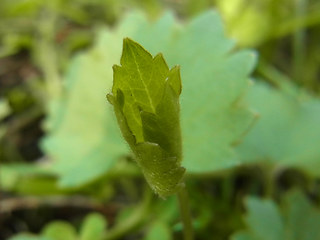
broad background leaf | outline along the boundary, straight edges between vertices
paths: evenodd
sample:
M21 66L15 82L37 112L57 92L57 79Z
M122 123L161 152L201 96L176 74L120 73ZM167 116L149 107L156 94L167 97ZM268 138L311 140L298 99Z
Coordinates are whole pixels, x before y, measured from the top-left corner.
M54 103L51 113L47 121L49 135L44 141L44 148L54 160L54 169L60 177L60 185L67 187L78 186L92 180L105 173L119 156L127 152L116 127L114 118L106 102L105 96L112 80L112 65L120 60L122 39L127 36L140 43L154 55L159 52L163 53L170 67L180 63L183 88L181 99L181 121L182 127L184 159L182 163L189 173L197 173L212 172L239 164L239 160L232 146L249 127L253 120L254 116L240 100L248 88L248 75L251 71L255 63L255 54L250 51L233 52L234 42L225 38L221 20L217 13L213 11L208 11L194 19L186 25L179 24L171 13L167 13L156 22L150 23L143 14L137 12L127 16L115 30L101 30L98 36L98 41L93 49L75 58L71 65L65 80L66 84L66 94Z
M159 51L163 53L170 67L176 64L181 65L181 75L183 88L181 98L181 122L183 138L183 147L184 159L182 163L189 173L199 173L210 172L230 167L238 164L238 159L231 145L248 129L254 118L253 114L246 109L239 100L248 88L248 75L255 64L255 56L253 52L243 51L231 53L234 45L232 41L225 38L221 21L217 13L213 11L209 11L192 20L188 25L182 26L177 23L172 15L168 13L154 24L150 24L146 21L131 37L140 43L153 54Z
M320 100L306 93L300 92L289 92L273 88L265 83L256 82L247 95L247 100L255 111L259 113L259 119L251 131L245 137L242 144L237 147L243 161L248 163L255 162L269 161L277 165L301 167L311 173L319 175L320 144L320 130L319 126L320 118Z
M105 89L110 88L112 83L110 76L112 73L112 69L108 67L109 60L116 58L114 52L118 53L114 47L104 47L106 42L113 42L111 34L100 34L94 48L87 53L79 55L74 59L66 76L66 90L64 95L53 103L53 107L50 113L46 123L49 133L43 142L43 146L46 151L54 160L53 170L60 176L60 186L69 187L77 186L88 182L105 173L119 156L126 153L126 149L123 143L119 132L110 106L106 103L105 94Z

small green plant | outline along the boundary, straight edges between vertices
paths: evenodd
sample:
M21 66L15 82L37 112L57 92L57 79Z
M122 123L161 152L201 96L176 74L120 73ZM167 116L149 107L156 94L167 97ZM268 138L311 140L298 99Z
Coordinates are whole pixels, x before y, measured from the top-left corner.
M182 89L179 66L173 67L170 71L161 53L154 57L137 43L127 38L123 41L123 51L121 59L121 66L114 65L114 81L112 89L112 93L107 95L109 101L114 107L115 114L123 136L129 145L139 166L140 166L147 181L151 187L159 196L164 197L177 193L180 200L182 214L185 226L185 239L192 239L191 221L188 213L187 196L183 191L183 177L185 170L180 164L182 159L182 146L180 124L180 112L179 97Z
M319 68L320 46L317 39L320 19L320 4L315 0L252 0L249 7L246 0L195 0L186 2L146 0L93 1L89 0L75 1L5 0L0 3L0 57L7 56L1 59L0 74L0 196L0 239L21 240L113 240L119 239L164 240L177 240L194 238L201 240L320 240L319 184L320 168L320 129ZM46 127L41 145L44 156L34 151L33 146L38 145L38 129L40 124ZM140 4L149 12L131 11L122 18L121 8ZM163 3L176 5L157 19L155 11ZM209 10L190 18L214 2L225 23L216 11ZM113 89L107 99L114 105L106 104L106 89ZM292 187L297 187L303 191L286 193ZM160 198L151 196L150 186ZM113 67L123 53L119 66ZM100 27L111 22L113 27ZM258 47L253 51L242 47ZM44 115L45 122L37 118ZM125 140L120 136L119 125ZM33 72L33 65L40 69ZM96 213L87 215L88 210ZM77 51L86 46L87 50Z
M175 67L170 70L161 54L159 54L154 58L138 44L127 38L124 40L123 49L123 53L121 59L121 67L116 65L113 67L114 73L114 82L111 94L108 95L109 102L113 104L115 113L123 136L129 145L148 182L154 191L162 197L165 197L178 191L181 186L182 177L185 171L180 165L182 157L179 111L179 96L181 92L181 83L179 67Z

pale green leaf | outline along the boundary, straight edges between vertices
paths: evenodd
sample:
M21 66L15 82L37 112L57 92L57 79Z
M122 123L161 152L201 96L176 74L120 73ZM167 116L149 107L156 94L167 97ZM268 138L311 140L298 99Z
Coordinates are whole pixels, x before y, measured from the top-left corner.
M93 180L107 172L117 158L126 152L126 149L122 142L115 122L112 115L111 109L105 102L105 89L112 83L112 79L106 81L108 74L112 74L112 69L106 68L105 63L107 59L106 55L112 56L112 50L105 49L98 42L96 47L86 54L82 54L74 59L66 76L66 92L61 98L52 103L53 107L46 122L49 130L48 136L44 139L43 144L45 150L53 160L53 169L60 177L60 186L69 187L75 187Z
M6 101L0 100L0 120L9 114L10 110L8 105Z
M275 164L289 166L297 166L307 170L311 173L320 175L319 167L320 151L319 145L320 139L320 128L318 127L320 120L320 100L314 97L289 94L280 90L277 90L265 84L260 83L256 83L250 91L247 100L251 103L252 107L260 116L256 124L246 137L243 142L238 148L238 150L244 162L270 161Z
M133 34L128 34L128 36L139 42L153 54L161 52L166 56L166 60L170 67L178 63L181 67L181 74L183 81L183 89L181 97L181 123L183 139L183 147L184 159L182 165L191 173L203 173L215 171L237 165L239 160L232 146L246 132L253 122L254 116L247 108L245 103L239 101L248 88L248 76L255 63L255 53L248 51L232 52L234 43L225 38L221 21L217 13L213 11L209 11L197 17L186 25L180 26L169 12L154 24L140 23L140 28Z
M156 222L151 225L149 230L147 234L144 239L145 240L171 240L172 238L170 229L168 225L162 222Z
M246 222L249 227L251 232L256 239L263 240L282 240L284 235L283 227L283 222L281 216L281 214L278 209L276 205L272 201L268 200L261 200L252 197L247 199L246 204L249 212L245 219Z
M114 118L105 101L106 89L111 88L113 64L120 61L122 42L122 38L129 37L139 42L153 54L163 53L169 66L180 65L183 82L183 89L181 97L181 124L183 140L183 160L182 165L191 173L211 172L237 165L240 161L234 150L233 144L238 141L251 125L254 117L241 99L248 87L248 76L255 63L255 54L250 51L233 51L234 43L225 37L221 20L217 13L213 11L208 11L195 18L188 23L181 24L171 13L167 13L155 22L149 22L143 13L135 12L130 14L114 28L100 31L96 43L92 49L74 59L64 80L66 86L65 93L60 99L52 101L52 107L46 122L46 126L49 131L43 145L45 150L53 159L54 169L60 178L60 186L73 187L82 185L97 178L108 171L119 155L128 153L120 137ZM181 91L181 84L171 84L174 91ZM173 68L170 74L174 74L177 69Z
M145 20L139 14L135 14L129 19L124 20L122 25L117 28L117 31L101 31L96 35L97 40L93 48L88 51L77 56L72 60L64 80L65 88L64 94L60 98L51 100L49 113L45 123L48 132L46 137L43 139L42 146L46 153L52 158L53 162L52 168L59 177L59 185L63 187L78 187L96 179L107 172L115 162L118 157L128 152L126 147L122 140L113 115L111 106L107 105L105 99L106 89L111 88L112 82L112 66L120 57L122 48L121 43L124 35L129 34L137 29L140 22Z
M51 240L75 240L77 239L77 235L75 230L73 226L70 224L66 222L60 221L54 221L56 222L52 222L46 226L45 227L42 231L42 236L43 236Z
M302 193L297 191L294 191L286 196L284 204L284 215L286 218L286 239L299 240L301 239L306 240L315 240L320 239L320 211L311 205L310 203Z
M96 213L92 213L86 217L82 225L80 232L80 240L99 240L103 239L103 236L106 230L107 224L107 223L103 215Z
M320 236L320 210L315 208L311 204L301 192L293 191L286 195L281 208L272 201L270 200L263 200L252 197L246 200L246 204L248 213L245 219L247 229L234 234L231 238L233 240L280 240L284 239L297 240L317 240Z
M236 165L240 162L233 149L232 144L238 141L252 123L254 115L247 110L245 103L239 101L248 88L248 75L251 71L255 62L255 54L249 51L231 52L233 48L233 42L225 38L221 21L217 13L209 11L192 20L187 26L179 26L170 13L154 24L141 27L133 37L146 47L151 53L162 52L170 66L178 63L181 67L181 74L183 82L183 89L181 97L181 123L183 138L183 149L184 155L183 166L191 173L198 173L211 172ZM155 39L151 36L160 36Z

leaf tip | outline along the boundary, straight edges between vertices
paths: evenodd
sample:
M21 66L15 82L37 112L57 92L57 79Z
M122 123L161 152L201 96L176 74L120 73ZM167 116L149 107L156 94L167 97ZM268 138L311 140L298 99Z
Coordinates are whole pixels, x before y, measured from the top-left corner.
M125 37L123 40L123 43L129 43L131 41L132 43L132 41L129 37Z
M123 39L123 48L124 50L129 48L129 47L138 45L140 46L138 43L127 37Z
M129 44L130 42L131 41L132 41L130 38L126 37L123 39L123 45Z
M106 96L107 99L110 104L114 105L114 97L112 93L108 93Z
M116 64L115 63L112 67L113 71L115 71L120 68L122 67Z
M173 89L175 90L176 94L180 95L182 91L182 87L180 71L180 65L176 65L171 69L169 73L168 80Z

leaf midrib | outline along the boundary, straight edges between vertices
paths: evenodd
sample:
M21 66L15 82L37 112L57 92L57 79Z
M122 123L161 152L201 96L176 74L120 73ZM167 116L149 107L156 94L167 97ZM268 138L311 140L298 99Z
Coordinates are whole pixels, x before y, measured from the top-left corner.
M139 65L136 58L135 54L132 50L131 47L129 47L131 52L133 56L135 65L136 65L139 76L140 79L143 85L149 101L151 108L153 113L155 113L155 107L152 100L150 93L144 80L143 80ZM149 81L150 81L153 74L154 68L154 64L152 64L152 68Z

